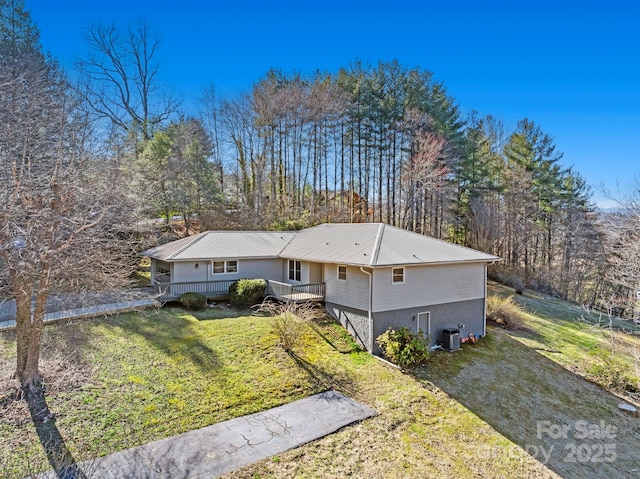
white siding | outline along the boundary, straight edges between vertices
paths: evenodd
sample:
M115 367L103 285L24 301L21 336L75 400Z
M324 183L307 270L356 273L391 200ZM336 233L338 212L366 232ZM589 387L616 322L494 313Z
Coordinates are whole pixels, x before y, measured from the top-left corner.
M347 281L339 281L337 278L337 264L323 264L323 275L326 286L325 298L326 302L342 305L361 310L368 311L369 279L368 275L360 271L359 267L347 266Z
M485 264L453 264L451 265L442 265L405 267L405 279L404 284L392 284L392 268L374 269L374 277L373 312L396 310L433 304L442 304L483 298L485 289Z
M283 278L282 271L284 260L279 258L275 259L249 260L239 260L238 267L238 272L239 278L253 278L269 280L282 281Z
M309 266L309 282L312 283L317 283L322 282L322 264L318 263L310 263Z
M224 280L232 280L246 278L256 278L270 280L282 281L283 260L278 258L273 259L258 259L238 260L238 273L213 274L211 261L185 262L177 262L173 263L173 268L171 282L211 281ZM196 262L200 267L195 268Z
M204 281L208 281L208 270L211 264L207 261L197 261L199 262L174 263L171 280L173 282L185 282ZM194 267L197 263L198 268Z

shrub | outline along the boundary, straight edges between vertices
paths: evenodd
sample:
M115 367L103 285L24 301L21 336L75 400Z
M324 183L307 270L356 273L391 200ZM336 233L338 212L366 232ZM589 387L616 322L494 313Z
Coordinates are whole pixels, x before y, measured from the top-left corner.
M523 329L523 323L522 316L523 312L519 305L513 301L513 296L502 298L498 296L487 296L487 318L495 323L510 329Z
M387 359L400 366L404 367L416 365L423 362L427 359L429 351L428 346L428 339L423 336L422 332L416 333L412 333L407 327L403 327L396 331L390 328L376 339L378 345Z
M301 217L286 219L282 219L276 220L272 223L271 228L274 231L296 231L308 228L314 225L312 218L304 215Z
M499 269L492 269L490 272L490 277L496 281L507 286L511 286L517 294L524 294L525 285L523 279L514 272L509 270Z
M265 297L266 285L266 281L261 279L241 279L234 282L229 288L229 300L232 306L240 308L244 308L256 304L260 298Z
M288 302L264 301L257 309L257 313L264 315L269 317L270 328L272 333L279 339L279 344L286 352L291 353L301 344L301 338L307 329L309 324L317 323L326 319L326 311L316 303L310 302L305 302L297 303L292 301Z
M203 295L198 293L192 292L187 292L182 295L179 300L182 306L190 310L200 310L205 308L207 302L207 298Z
M525 287L522 279L518 277L515 277L512 281L511 285L514 289L514 290L518 295L522 295Z
M587 371L588 377L593 381L608 390L612 390L619 393L638 393L640 389L640 380L632 372L631 366L627 364L622 360L617 357L613 358L607 357L610 353L606 352L601 355L602 362L592 364Z
M284 313L270 318L271 331L279 340L279 344L287 353L291 353L294 349L300 345L301 339L305 329L305 325L304 321L295 315L285 311Z

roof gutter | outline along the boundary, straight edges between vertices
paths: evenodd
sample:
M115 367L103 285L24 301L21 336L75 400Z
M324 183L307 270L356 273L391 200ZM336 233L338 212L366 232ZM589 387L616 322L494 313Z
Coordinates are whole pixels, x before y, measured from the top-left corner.
M374 344L373 331L372 308L372 273L366 270L361 265L360 271L368 275L369 277L368 307L368 318L369 340L369 352L373 355L373 348Z

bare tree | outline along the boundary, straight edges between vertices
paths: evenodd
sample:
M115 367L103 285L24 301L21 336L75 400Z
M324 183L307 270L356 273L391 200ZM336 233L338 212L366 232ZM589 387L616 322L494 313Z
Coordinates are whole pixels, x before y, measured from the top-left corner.
M86 30L86 39L92 51L88 57L79 61L77 66L82 78L82 86L79 90L95 113L101 118L106 118L127 133L133 131L140 134L145 141L151 138L155 128L170 117L178 105L177 99L162 89L158 77L159 66L155 59L159 46L159 41L153 38L148 25L142 21L129 28L124 35L113 25L94 24Z
M214 84L210 82L202 91L200 99L201 108L200 115L200 119L211 142L211 161L215 167L218 175L220 191L224 192L224 177L225 165L223 164L222 145L222 130L220 122L220 101L216 92Z
M107 161L96 161L87 149L87 122L78 113L77 103L60 71L38 51L20 49L0 56L0 262L3 276L0 280L0 294L16 300L17 363L16 375L22 386L32 391L37 390L40 383L39 365L41 337L46 304L50 293L57 291L78 291L84 288L109 287L125 280L129 272L126 266L127 251L120 248L125 229L118 224L122 217L117 210L126 205L126 198L118 192L118 175Z
M476 249L487 252L495 251L500 239L499 231L497 227L498 221L496 217L497 213L497 209L491 204L490 199L483 197L476 197L471 199L467 216L467 223L469 231L469 245Z
M431 199L442 186L444 177L448 170L442 159L446 145L446 139L440 134L432 131L429 117L415 110L409 110L406 115L404 121L409 143L410 156L403 166L401 177L401 199L404 210L401 214L401 223L405 228L424 234L428 232L432 233L427 223L431 209L428 204L432 202Z
M638 293L640 289L640 180L637 180L633 191L624 198L616 200L620 206L620 211L606 215L604 223L606 234L607 271L606 276L616 292L616 299L626 314L636 316L639 302Z

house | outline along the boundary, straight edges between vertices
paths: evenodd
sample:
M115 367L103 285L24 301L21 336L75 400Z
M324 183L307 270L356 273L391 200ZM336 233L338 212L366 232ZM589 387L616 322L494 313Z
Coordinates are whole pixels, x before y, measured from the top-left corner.
M234 280L241 278L262 278L268 281L270 294L285 300L319 300L324 302L325 309L334 317L369 351L376 352L375 338L391 327L395 329L404 326L431 336L432 344L441 339L443 329L459 329L461 338L471 335L483 336L486 332L486 266L501 259L495 256L381 223L324 224L296 232L257 232L209 231L150 249L142 253L151 258L151 282L168 299L177 299L183 292L196 291L211 297L223 295Z

